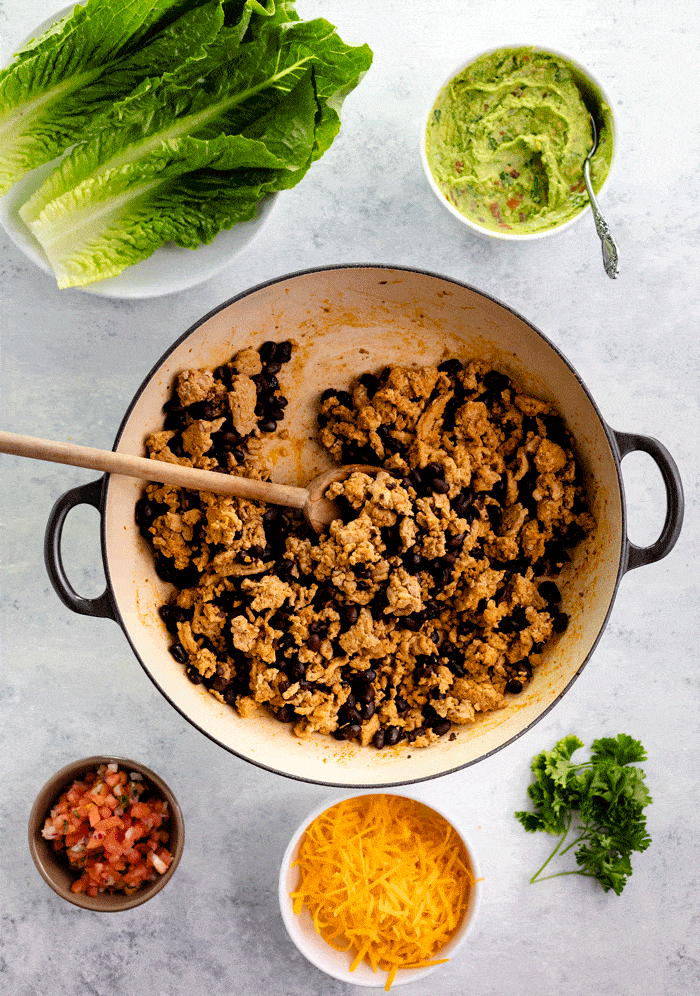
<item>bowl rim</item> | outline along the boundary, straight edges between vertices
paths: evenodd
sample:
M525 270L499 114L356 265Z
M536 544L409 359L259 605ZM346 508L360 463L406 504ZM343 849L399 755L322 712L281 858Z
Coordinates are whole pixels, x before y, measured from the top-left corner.
M96 912L118 912L136 907L147 901L162 889L172 877L181 859L185 841L185 825L183 813L175 795L163 778L141 762L115 755L93 755L69 763L54 773L43 785L35 797L28 820L28 842L31 855L38 872L47 884L57 895L76 906ZM54 873L58 865L40 832L52 805L75 778L103 764L115 763L128 770L139 772L169 803L172 828L176 830L171 862L166 871L157 879L146 884L129 896L118 893L101 893L94 898L82 893L74 893L56 880Z
M477 52L461 62L447 75L442 77L438 86L431 91L432 95L424 107L421 118L419 140L419 154L424 173L430 187L440 203L455 218L480 237L508 242L532 242L564 232L592 210L589 202L574 216L559 224L537 232L524 233L504 232L489 229L473 221L459 211L445 197L436 183L427 158L426 147L426 126L437 98L445 86L460 73L480 58L502 50L528 49L556 56L573 68L578 76L583 77L590 85L597 97L602 98L608 109L613 134L610 165L598 195L607 187L614 167L619 139L619 125L609 93L596 76L583 64L573 57L555 47L533 42L497 44Z
M290 838L281 861L278 882L278 897L281 915L289 937L303 956L324 974L353 985L375 988L384 988L388 973L380 969L374 972L363 962L352 972L347 969L340 970L329 966L321 956L326 942L318 935L318 942L311 946L306 944L288 892L288 876L291 862L305 831L317 817L340 802L372 795L394 795L414 801L436 813L454 829L464 845L475 881L471 889L468 908L456 932L440 953L448 952L450 962L463 946L474 927L482 902L484 881L473 846L456 816L446 807L425 798L421 794L384 787L378 787L360 791L350 791L327 798L310 812L299 825ZM441 967L441 963L423 968L398 970L391 987L422 980ZM366 973L357 974L364 966Z

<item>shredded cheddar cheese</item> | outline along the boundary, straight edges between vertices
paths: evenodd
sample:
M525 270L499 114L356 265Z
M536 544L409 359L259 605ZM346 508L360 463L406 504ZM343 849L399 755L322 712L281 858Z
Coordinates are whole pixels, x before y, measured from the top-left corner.
M419 968L449 960L436 958L459 927L467 908L470 890L475 882L463 843L452 826L432 809L408 798L384 794L371 794L342 801L318 816L304 832L295 864L300 872L297 889L291 893L296 915L307 906L317 932L335 949L353 953L352 971L364 960L376 973L377 967L389 973L385 987L388 992L398 969Z

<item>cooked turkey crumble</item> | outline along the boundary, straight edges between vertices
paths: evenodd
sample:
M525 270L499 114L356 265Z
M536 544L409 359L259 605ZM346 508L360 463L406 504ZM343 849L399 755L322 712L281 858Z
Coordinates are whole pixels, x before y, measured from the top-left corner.
M508 377L478 359L463 363L453 358L437 366L393 367L360 376L344 389L328 388L319 399L319 438L338 464L365 463L381 468L375 476L357 472L329 489L344 513L321 538L311 533L299 514L271 505L150 483L137 507L137 519L154 552L158 574L176 587L160 614L173 638L171 653L192 679L245 716L264 705L299 738L322 734L380 748L404 741L424 747L485 712L504 707L529 681L546 644L568 625L555 581L572 548L593 530L569 434L551 405L520 392ZM277 375L291 356L292 344L265 342L259 350L245 349L216 371L192 370L179 374L163 425L145 443L151 458L269 480L261 455L261 435L277 431L287 405Z

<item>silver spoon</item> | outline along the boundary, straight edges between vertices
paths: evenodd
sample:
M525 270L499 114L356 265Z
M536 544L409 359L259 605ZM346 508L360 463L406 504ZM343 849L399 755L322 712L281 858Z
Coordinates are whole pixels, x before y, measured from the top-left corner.
M615 242L609 230L608 224L600 211L594 192L590 176L590 161L598 146L598 132L594 118L589 112L593 136L592 146L584 161L584 177L598 235L601 242L604 267L606 273L612 280L618 276L618 250Z

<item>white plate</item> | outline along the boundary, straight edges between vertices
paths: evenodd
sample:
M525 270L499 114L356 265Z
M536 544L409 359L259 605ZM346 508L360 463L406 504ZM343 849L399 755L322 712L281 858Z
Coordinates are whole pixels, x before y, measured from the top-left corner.
M269 194L259 203L256 217L219 233L209 245L201 245L195 250L182 248L170 243L156 250L149 258L127 267L121 274L75 289L101 296L126 299L157 297L189 289L205 282L225 267L258 233L269 216L277 195ZM10 238L23 254L50 276L54 276L48 260L39 243L19 215L19 208L39 187L55 166L58 159L31 172L15 184L5 196L0 199L0 223ZM38 26L17 47L18 52L30 39L38 37L49 27L72 11L72 5L65 8Z

